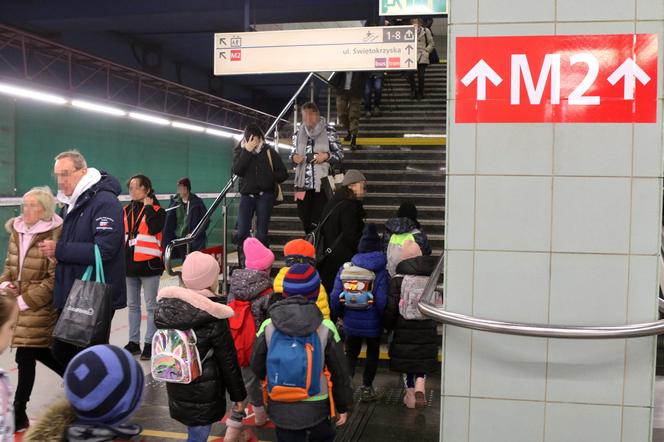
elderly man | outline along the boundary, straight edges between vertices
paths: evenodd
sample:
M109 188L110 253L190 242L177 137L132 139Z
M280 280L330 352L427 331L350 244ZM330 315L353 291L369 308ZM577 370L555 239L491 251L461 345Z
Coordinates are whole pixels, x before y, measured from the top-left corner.
M100 248L107 285L111 285L113 298L112 302L114 310L126 308L126 293L123 214L122 207L117 198L121 191L121 187L117 179L94 168L89 168L82 154L75 150L61 153L55 157L54 174L57 181L59 191L57 197L58 201L64 204L61 214L64 220L62 235L58 241L46 240L39 244L39 248L46 256L57 260L53 301L55 309L62 311L75 279L81 278L87 267L95 263L94 244ZM65 366L82 348L55 339L52 349L55 357Z
M342 161L344 155L335 128L327 123L320 113L315 103L309 102L302 105L302 124L293 138L294 149L290 156L291 161L295 167L294 187L297 204L298 215L302 223L305 233L311 232L317 225L328 198L327 198L324 186L329 186L328 177L330 170L330 163L338 163Z

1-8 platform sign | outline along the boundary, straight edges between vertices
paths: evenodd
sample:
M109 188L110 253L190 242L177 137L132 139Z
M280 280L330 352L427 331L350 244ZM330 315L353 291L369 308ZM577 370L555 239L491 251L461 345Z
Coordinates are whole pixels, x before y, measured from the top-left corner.
M616 35L486 37L458 37L456 41L456 93L455 122L460 123L493 122L656 122L657 110L657 65L658 43L656 34L626 34Z

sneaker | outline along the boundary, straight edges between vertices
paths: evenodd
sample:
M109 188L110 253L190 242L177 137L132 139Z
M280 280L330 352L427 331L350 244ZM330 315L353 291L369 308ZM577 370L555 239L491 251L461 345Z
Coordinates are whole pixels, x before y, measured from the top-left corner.
M370 118L372 116L372 112L368 110L366 111L365 112L365 116L366 118Z
M136 355L141 354L141 349L139 344L134 342L129 342L128 344L124 346L125 351L126 350L133 355Z
M152 356L151 348L151 344L146 343L144 346L142 353L141 352L140 360L151 360L151 354Z
M381 109L377 106L376 105L373 111L372 110L372 115L376 117L380 117L382 114L382 113Z
M364 386L360 387L360 401L363 402L370 402L375 401L378 397L377 393L376 392L372 386Z

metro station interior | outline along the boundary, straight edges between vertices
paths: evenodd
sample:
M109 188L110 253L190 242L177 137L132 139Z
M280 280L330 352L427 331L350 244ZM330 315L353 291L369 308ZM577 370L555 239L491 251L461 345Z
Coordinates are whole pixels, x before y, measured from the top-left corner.
M242 230L247 198L261 199L264 192L246 193L247 176L238 176L237 159L249 145L248 128L257 127L269 153L271 175L276 176L279 159L289 175L280 185L284 200L271 203L264 233L257 213L246 229L275 255L265 271L273 281L284 267L294 268L288 245L309 233L304 218L317 209L320 224L327 209L304 206L304 193L323 196L322 189L304 188L309 179L295 161L301 132L314 149L306 116L309 103L315 104L328 133L327 161L337 148L343 158L324 172L332 189L324 204L361 181L364 194L353 197L362 208L361 225L348 257L366 252L368 224L376 227L380 249L390 263L390 220L403 218L403 207L416 207L413 232L426 233L415 254L431 264L414 304L418 319L405 316L399 270L384 281L397 291L399 321L432 324L437 348L434 372L407 371L421 381L417 406L407 404L414 387L395 359L397 331L379 326L377 371L368 395L366 375L373 363L368 338L349 382L353 399L343 426L329 420L336 435L326 438L286 439L272 420L256 426L259 415L245 402L241 439L226 438L235 401L226 391L226 410L201 441L282 440L500 442L664 442L664 192L664 2L660 0L301 0L83 1L1 0L0 9L0 199L0 254L5 265L0 281L0 297L15 295L20 310L13 340L0 355L2 374L16 392L22 345L58 356L53 335L44 344L20 344L21 320L34 308L11 283L22 287L23 279L10 277L12 245L26 254L15 227L17 217L26 219L27 197L37 186L48 186L66 229L78 200L64 198L56 155L76 148L93 168L116 178L121 188L118 207L129 207L133 200L131 182L140 174L151 181L150 201L156 200L178 226L174 238L147 228L139 233L156 239L159 292L186 286L184 256L199 250L215 259L220 272L214 295L226 304L232 300L233 272L250 268ZM133 441L194 441L190 427L174 418L168 404L171 385L153 376L155 350L131 355L142 368L142 398L124 424L141 426ZM0 405L0 433L22 425L10 440L25 441L55 402L71 398L69 381L38 361L32 391L23 402L0 391L29 420L22 422ZM153 331L144 285L137 293L143 308L133 318L128 308L116 308L108 325L109 345L127 349L140 322L139 338ZM189 215L173 205L184 186L202 201L201 217L180 232ZM56 296L65 265L59 240L51 257L40 245L38 258L55 266L49 297ZM348 355L348 304L337 314L328 288L325 298ZM324 264L338 249L325 241L311 260L325 288ZM122 255L138 261L126 211ZM62 319L63 307L49 301L54 320ZM307 158L314 180L321 162ZM98 217L92 235L108 227ZM344 223L339 238L350 231Z

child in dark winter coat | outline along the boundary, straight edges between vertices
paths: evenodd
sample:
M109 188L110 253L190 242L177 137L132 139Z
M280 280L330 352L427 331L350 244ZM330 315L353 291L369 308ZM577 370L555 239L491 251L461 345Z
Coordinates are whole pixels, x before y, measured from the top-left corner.
M260 326L267 316L268 303L273 292L271 279L268 275L275 258L272 251L255 238L251 237L245 240L243 246L245 257L245 269L235 269L230 280L229 306L235 310L235 316L229 319L243 378L249 401L252 405L254 413L256 426L263 426L267 420L267 415L264 407L261 383L249 366L251 353L256 334ZM226 433L225 440L242 431L242 415L235 414L226 422L229 427Z
M420 248L422 255L429 255L433 252L426 235L422 230L419 221L417 220L418 214L416 206L409 202L404 202L400 206L396 217L388 219L385 224L383 236L383 249L387 256L388 263L387 268L391 278L395 275L396 266L400 260L400 250L404 241L409 239L415 241Z
M358 358L364 340L367 346L366 360L361 391L361 401L368 401L375 400L377 396L373 387L373 382L378 367L382 329L380 319L386 305L389 287L389 278L386 268L386 257L382 250L381 241L374 224L369 224L365 227L358 246L358 253L354 255L350 263L345 264L338 272L330 298L333 316L343 318L343 328L346 335L345 341L346 351L351 377L354 376ZM375 276L371 289L373 297L373 304L366 309L354 309L349 306L347 299L343 304L340 297L345 290L344 283L342 279L344 272L352 268L350 264L373 272Z
M228 321L235 314L231 308L221 303L221 299L215 296L220 268L214 258L200 252L193 252L188 255L182 266L182 279L185 287L167 287L159 291L155 321L158 328L163 329L193 330L197 338L196 346L202 361L202 374L189 384L167 383L170 416L188 427L189 442L207 441L213 423L219 421L226 413L226 391L234 403L234 410L243 411L242 401L247 397Z
M399 305L403 297L402 286L405 278L411 276L422 277L424 281L430 276L434 269L437 258L432 256L422 256L420 248L414 241L409 240L404 242L401 252L401 259L396 268L397 275L390 280L390 288L387 305L382 320L383 326L394 333L389 349L390 363L390 370L403 373L406 386L406 390L403 402L409 408L422 407L426 405L425 392L425 383L426 375L438 369L439 365L437 358L439 341L437 331L437 323L430 319L406 319L401 315Z
M272 305L269 310L270 318L263 323L259 331L252 356L251 366L259 379L268 379L268 414L276 426L278 441L308 440L325 441L333 441L335 433L330 417L338 413L337 426L345 423L348 409L352 403L352 391L339 336L333 323L324 319L314 302L319 294L320 279L315 268L307 264L293 264L285 275L283 286L285 299ZM276 399L278 391L289 390L278 382L291 379L288 375L302 372L296 365L306 367L308 363L310 368L317 367L313 380L306 379L311 386L316 386L315 391L305 390L311 394L308 399L297 398L288 401ZM299 345L301 339L308 339L305 352L311 356L304 355L300 358L278 359L284 354L291 356L299 351L304 352L305 344ZM322 369L329 370L331 385ZM286 366L282 365L286 360L291 363Z

